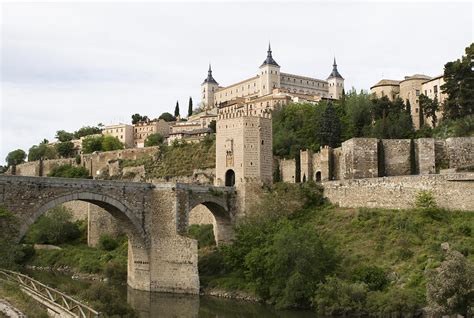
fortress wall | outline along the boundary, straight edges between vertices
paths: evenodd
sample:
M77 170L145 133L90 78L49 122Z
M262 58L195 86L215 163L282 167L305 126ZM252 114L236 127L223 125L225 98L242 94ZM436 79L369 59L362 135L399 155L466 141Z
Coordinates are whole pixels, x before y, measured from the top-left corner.
M16 170L15 174L17 175L26 176L39 176L40 168L40 162L38 161L33 161L31 162L27 162L16 166ZM9 172L11 169L10 167Z
M456 138L450 138L446 139L446 151L449 163L449 168L455 168L463 166L470 164L474 164L474 137L458 137Z
M87 220L89 206L90 204L84 201L70 201L65 203L64 202L63 206L70 210L72 214L72 219L71 221L73 222L81 220Z
M401 209L414 207L415 199L417 193L422 190L428 190L432 192L439 207L457 210L474 211L474 173L455 173L457 174L400 176L394 177L387 177L331 181L323 182L325 196L333 203L337 204L342 207L361 207L382 208Z
M385 176L390 176L411 175L411 162L410 157L411 139L383 139L382 141L384 154L384 158Z
M417 173L422 174L432 174L436 173L436 162L435 157L436 159L435 148L435 140L431 138L422 138L415 140L415 159L416 163Z
M378 151L377 147L378 141L376 138L352 138L342 143L342 155L344 163L342 167L341 179L355 179L377 177L378 175Z
M294 183L296 182L296 161L293 159L281 159L279 165L280 169L281 179L283 182Z
M150 156L154 156L159 152L159 147L145 147L143 148L133 148L113 151L101 152L90 154L86 154L82 155L81 162L84 167L89 170L92 176L95 177L100 174L102 170L109 170L109 162L115 160L122 159L127 160L135 160L143 158Z

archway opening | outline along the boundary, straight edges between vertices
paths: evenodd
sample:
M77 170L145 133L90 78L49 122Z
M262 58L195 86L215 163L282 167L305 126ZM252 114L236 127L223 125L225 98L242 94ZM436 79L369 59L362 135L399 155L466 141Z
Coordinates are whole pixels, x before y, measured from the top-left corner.
M316 173L315 178L316 182L321 182L321 172L319 171L317 172Z
M126 283L133 288L148 289L149 281L137 276L137 273L142 273L149 270L149 256L143 231L140 227L138 221L127 207L121 203L107 196L90 193L73 193L75 194L57 197L35 209L32 216L21 226L19 238L34 247L34 252L40 260L53 250L64 249L65 253L59 253L48 266L54 268L61 264L67 266L76 271L87 273L96 273L106 276L111 282ZM95 230L95 246L90 246L91 224Z
M234 186L235 184L235 173L232 169L228 169L225 175L225 186Z
M217 245L216 236L217 236L215 232L217 228L216 219L211 211L203 204L199 204L192 209L189 213L188 228L188 236L197 240L199 249L207 248L211 248Z

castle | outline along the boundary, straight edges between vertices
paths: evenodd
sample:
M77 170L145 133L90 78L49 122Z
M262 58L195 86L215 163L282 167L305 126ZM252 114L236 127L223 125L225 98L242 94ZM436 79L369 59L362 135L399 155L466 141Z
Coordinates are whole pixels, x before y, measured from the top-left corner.
M243 101L250 103L259 104L272 107L276 104L282 104L282 102L289 101L297 102L301 101L316 102L322 99L337 99L341 98L344 87L344 79L338 71L335 57L332 71L326 80L280 72L280 67L273 57L270 43L269 45L266 58L263 62L255 76L230 85L225 87L220 86L213 76L211 66L209 65L208 75L201 85L202 103L205 109L210 110L215 108L222 104L239 98Z
M443 75L437 76L433 78L429 76L421 74L416 74L412 76L405 76L403 80L398 80L382 79L370 88L370 92L375 96L379 98L385 96L392 101L399 97L407 104L409 103L411 108L411 116L415 130L420 128L420 112L419 96L423 94L433 100L436 99L441 106L448 95L442 92L441 87L445 83ZM441 108L435 113L438 119L442 119L442 109ZM425 114L423 122L431 126L432 125L431 121L427 119Z

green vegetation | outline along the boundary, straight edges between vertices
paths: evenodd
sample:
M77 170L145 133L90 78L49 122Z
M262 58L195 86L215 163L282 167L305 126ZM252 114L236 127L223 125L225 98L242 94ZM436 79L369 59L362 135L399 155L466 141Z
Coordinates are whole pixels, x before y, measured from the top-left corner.
M57 153L55 147L50 146L48 145L49 141L45 139L40 143L31 147L28 152L28 161L34 161L48 159L56 159L57 157Z
M213 229L213 225L211 224L204 224L202 225L194 224L189 226L188 231L188 235L189 237L197 240L199 248L210 247L215 246L215 239Z
M197 143L193 143L177 142L171 146L161 145L158 154L158 158L155 160L151 157L134 160L125 160L121 161L121 167L144 165L146 170L147 178L169 178L175 176L189 176L193 174L194 169L202 169L213 168L215 165L215 136L211 135L206 137L203 142Z
M75 178L90 178L88 170L84 167L80 166L73 166L69 164L63 164L65 165L56 166L50 170L52 171L47 175L50 177L54 177Z
M82 147L83 153L91 153L97 151L110 151L117 150L125 148L123 144L117 137L115 137L108 135L100 135L98 136L90 136L83 139L82 143Z
M193 112L193 102L192 97L189 97L188 108L188 117L191 116L192 116Z
M20 310L24 314L28 317L35 318L47 318L49 317L45 309L35 301L31 301L31 298L21 291L21 290L16 284L9 282L1 281L0 288L0 299L4 299L8 301L11 305ZM0 317L2 317L1 312L0 313Z
M56 245L68 243L73 243L81 238L81 227L85 232L85 224L83 225L71 222L71 218L72 216L70 210L62 206L58 206L50 210L45 214L39 217L37 221L30 227L24 239L25 242L31 244L52 244Z
M171 113L165 112L161 114L158 119L162 119L166 121L167 122L177 121L176 120L176 119Z
M177 100L174 112L174 117L176 117L176 118L180 116L179 102Z
M5 160L6 160L8 166L15 166L25 162L26 157L26 153L22 150L21 149L17 149L17 150L12 151L9 153L8 154Z
M69 141L64 141L66 142L61 142L54 145L55 149L59 156L63 157L64 158L69 158L74 156L75 152L75 147L73 143Z
M473 94L474 90L474 78L473 74L474 60L474 42L470 46L465 49L465 55L455 61L446 63L444 69L444 76L445 84L441 87L444 93L447 93L448 97L444 105L444 114L447 119L457 119L474 114L474 98Z
M151 134L145 139L144 144L145 147L157 146L163 144L164 140L164 136L158 133L153 133L155 134Z
M102 129L99 127L91 126L86 126L82 127L73 133L74 137L74 139L79 139L82 137L84 137L92 135L100 134L102 133ZM97 125L99 126L101 124Z
M276 184L250 212L253 216L238 227L235 244L215 249L210 252L201 254L199 267L203 288L237 289L253 293L281 308L294 307L311 307L321 315L367 315L412 314L426 305L429 298L426 287L428 283L438 286L428 273L450 260L441 249L441 243L448 242L453 251L459 251L467 257L457 261L464 270L455 272L462 278L451 279L452 287L463 278L462 291L473 291L472 279L468 279L474 260L474 238L471 233L474 226L474 214L436 208L428 193L419 193L420 208L404 210L364 209L341 209L323 202L320 188L310 184ZM465 300L462 308L457 307L450 312L466 312ZM446 287L445 299L455 289ZM473 301L464 293L463 299ZM446 278L437 280L446 283Z
M143 116L137 113L131 116L132 118L132 123L133 125L138 123L138 122L150 120L148 118L148 116Z

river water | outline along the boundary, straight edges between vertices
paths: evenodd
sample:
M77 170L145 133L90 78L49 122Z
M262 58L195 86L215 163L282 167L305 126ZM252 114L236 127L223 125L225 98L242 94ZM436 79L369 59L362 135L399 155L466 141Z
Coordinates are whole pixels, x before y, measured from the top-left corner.
M161 293L153 293L134 290L125 286L118 286L120 296L122 301L129 303L133 309L137 312L139 317L147 318L150 317L161 317L166 318L170 317L183 318L193 317L216 318L239 318L248 317L269 318L273 317L288 318L298 318L315 317L314 313L310 311L276 311L273 307L262 304L236 300L226 299L209 296L188 295ZM61 290L61 286L67 285L73 286L77 289L87 288L91 283L87 281L73 280L70 275L55 272L24 270L26 274L52 287Z

